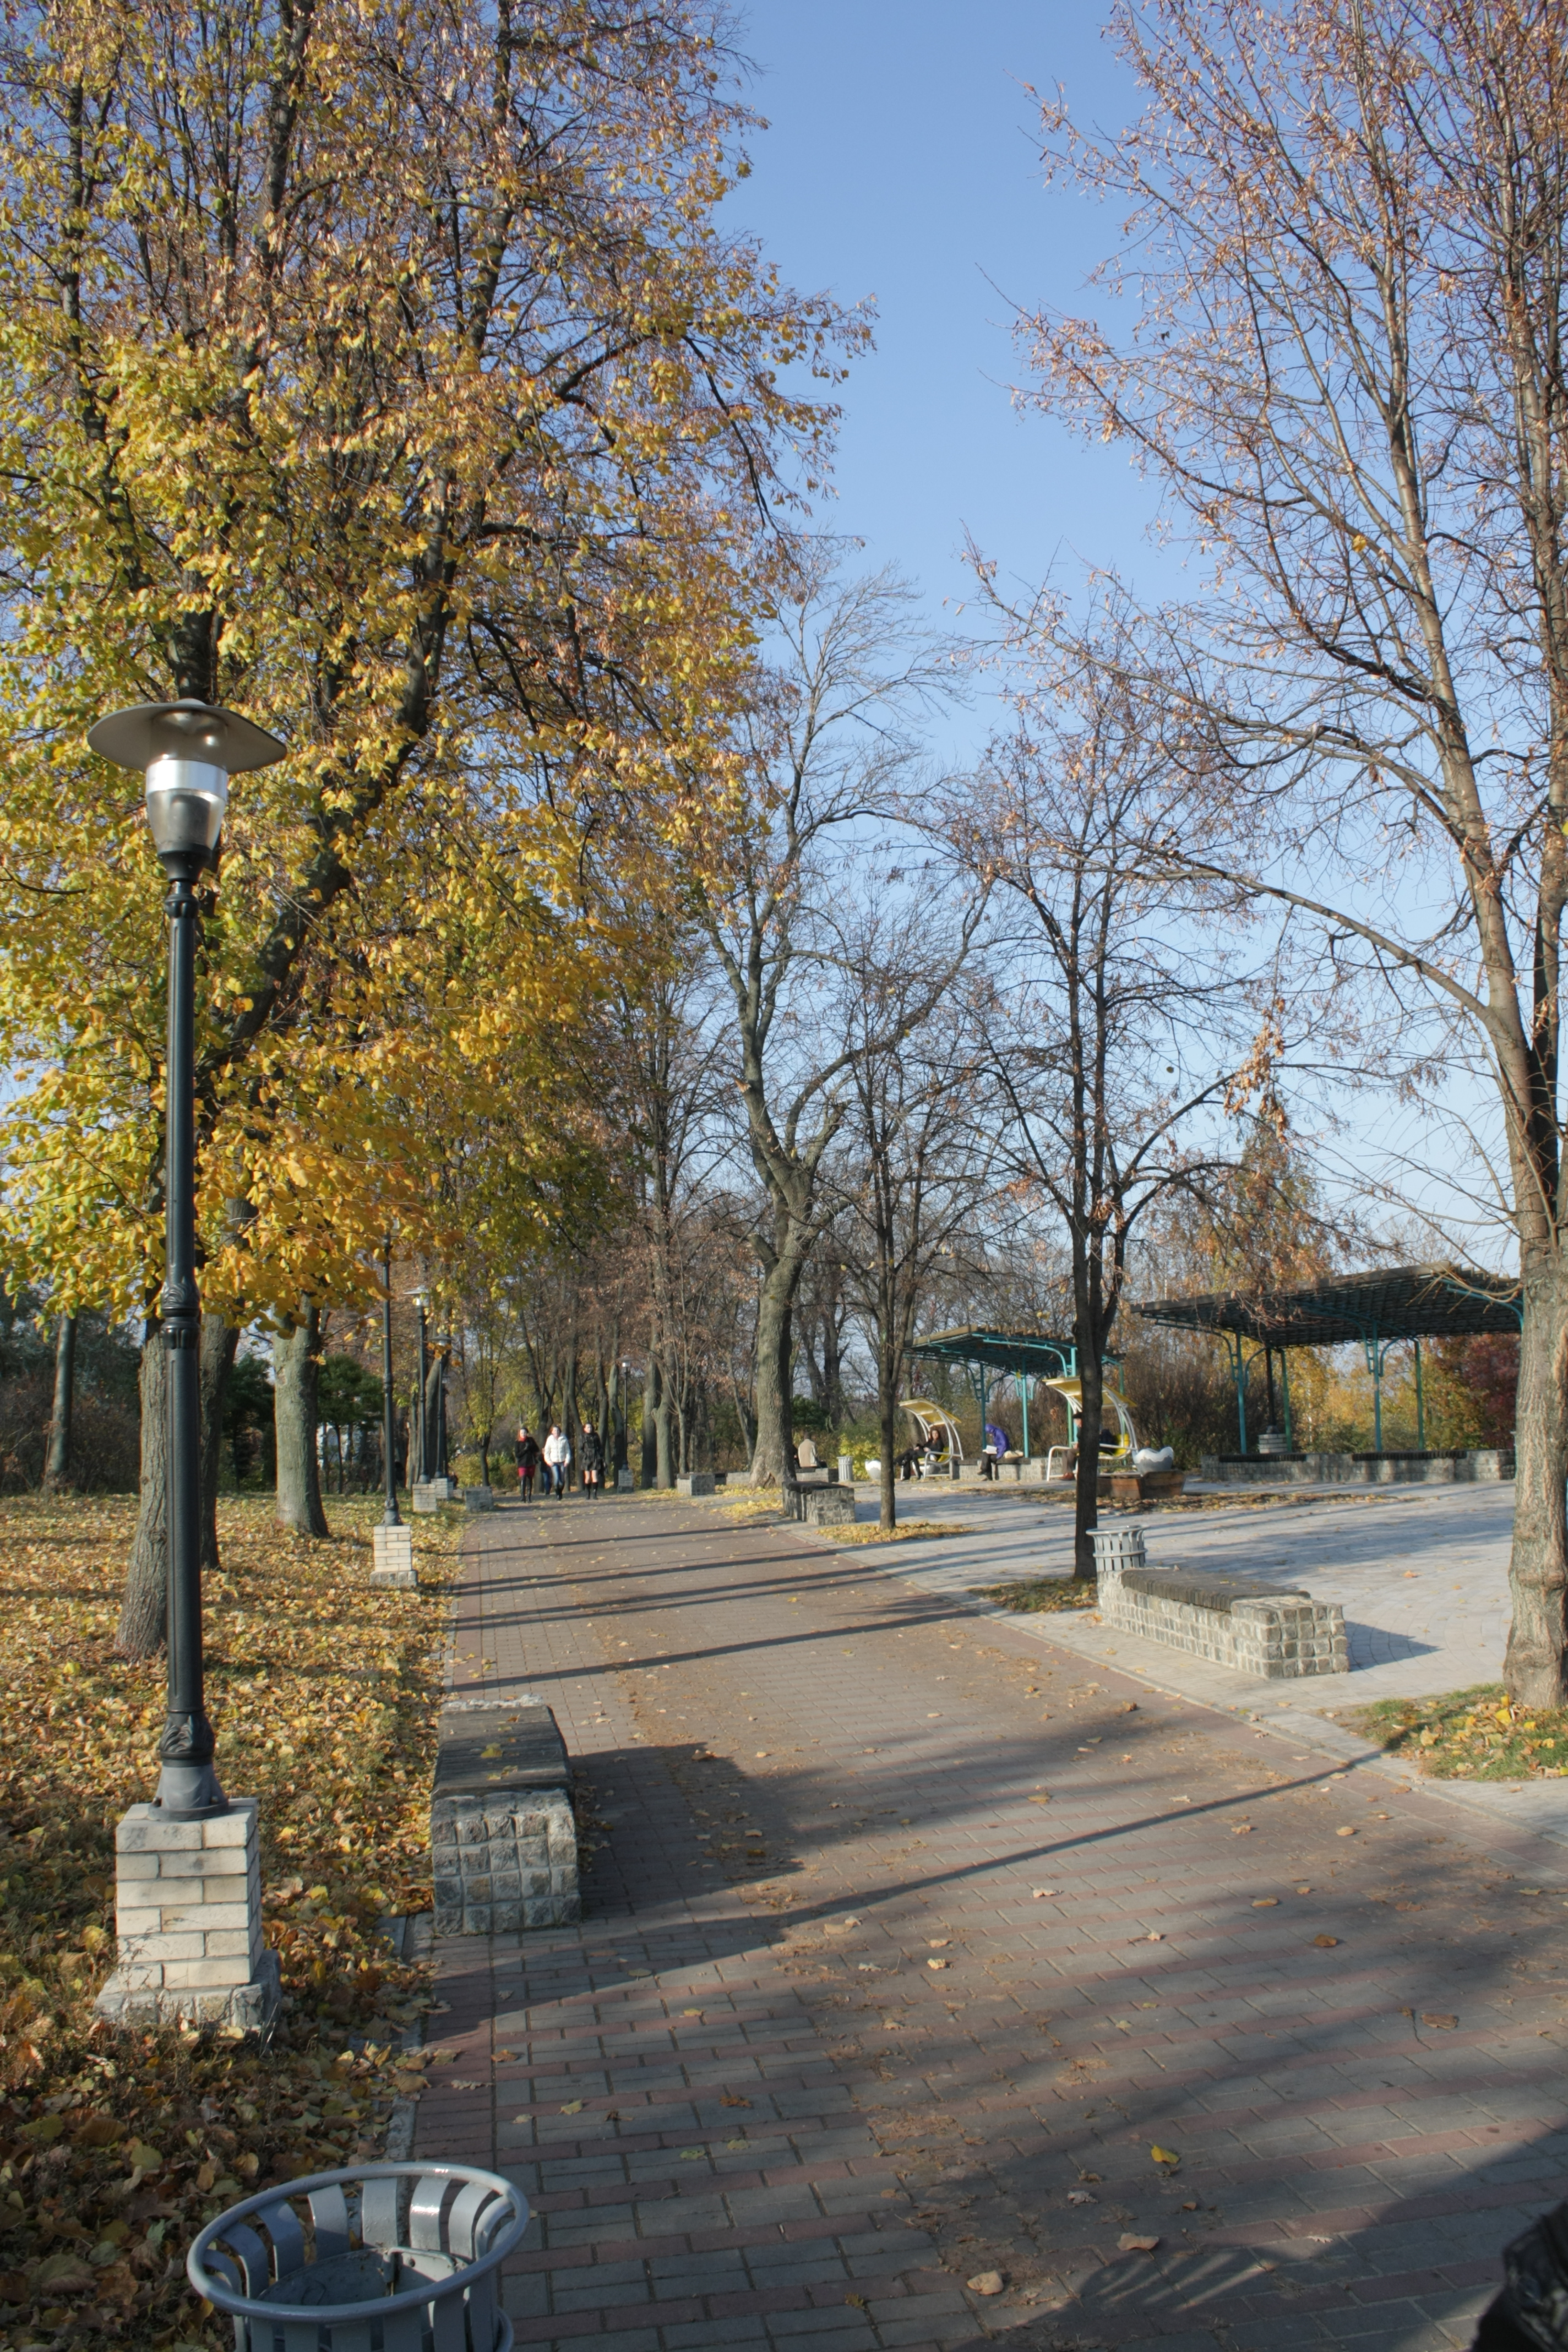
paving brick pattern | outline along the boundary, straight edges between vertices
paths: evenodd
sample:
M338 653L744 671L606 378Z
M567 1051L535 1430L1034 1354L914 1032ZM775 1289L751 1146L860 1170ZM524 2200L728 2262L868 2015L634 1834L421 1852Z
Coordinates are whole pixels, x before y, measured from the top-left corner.
M835 1555L795 1529L734 1527L710 1507L625 1498L506 1509L473 1528L455 1643L458 1696L533 1694L553 1706L590 1798L581 1925L441 1946L442 2041L419 2115L417 2151L490 2160L525 2187L536 2217L504 2288L521 2344L656 2352L703 2346L924 2347L1149 2345L1168 2352L1262 2352L1352 2342L1405 2352L1467 2343L1508 2239L1566 2189L1563 1853L1071 1654L903 1580L894 1554ZM992 2271L1005 2285L988 2296L965 2284Z

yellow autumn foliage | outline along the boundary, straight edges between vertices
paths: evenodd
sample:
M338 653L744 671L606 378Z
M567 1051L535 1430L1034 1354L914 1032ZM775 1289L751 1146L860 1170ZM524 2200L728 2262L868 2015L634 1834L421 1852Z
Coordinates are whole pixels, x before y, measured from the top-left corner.
M744 685L762 583L760 518L817 466L831 413L781 388L786 369L832 374L844 323L794 297L714 220L743 125L705 11L679 4L653 16L573 0L513 17L455 0L326 0L306 12L251 0L206 12L179 0L74 0L19 12L0 95L0 1048L13 1079L0 1119L10 1265L70 1304L141 1307L160 1279L163 896L132 778L86 754L86 727L114 706L189 694L238 707L287 741L281 764L237 781L199 976L198 1103L205 1297L231 1313L364 1289L364 1261L388 1223L414 1247L440 1247L444 1196L432 1153L500 1117L516 1184L548 1225L584 1142L578 1101L555 1050L628 941L591 919L579 878L596 826L633 857L638 833L692 827L694 793L731 791L729 715Z

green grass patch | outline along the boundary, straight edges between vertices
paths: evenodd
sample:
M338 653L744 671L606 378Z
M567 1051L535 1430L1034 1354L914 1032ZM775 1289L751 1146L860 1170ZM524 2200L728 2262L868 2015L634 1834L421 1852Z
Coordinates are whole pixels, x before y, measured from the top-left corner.
M975 1597L984 1598L1003 1608L1019 1613L1057 1612L1094 1607L1099 1595L1095 1580L1079 1580L1067 1576L1005 1582L983 1588L969 1588Z
M1410 1766L1434 1777L1500 1780L1568 1776L1568 1709L1514 1709L1500 1684L1488 1684L1420 1701L1390 1699L1340 1715L1339 1718Z

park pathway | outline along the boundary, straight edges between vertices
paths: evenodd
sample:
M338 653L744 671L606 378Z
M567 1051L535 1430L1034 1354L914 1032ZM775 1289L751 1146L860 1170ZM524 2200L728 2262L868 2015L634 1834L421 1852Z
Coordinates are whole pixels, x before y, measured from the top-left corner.
M542 1697L555 1709L594 1812L581 1928L440 1945L440 2041L419 2113L417 2152L492 2161L526 2189L536 2216L505 2289L521 2345L660 2352L700 2347L928 2347L1160 2345L1162 2352L1278 2352L1344 2342L1394 2352L1467 2344L1509 2238L1568 2189L1563 1850L1465 1819L1454 1807L1049 1646L1043 1620L1000 1622L900 1576L898 1549L837 1554L784 1528L736 1526L712 1507L628 1497L510 1507L473 1526L457 1619L454 1696Z

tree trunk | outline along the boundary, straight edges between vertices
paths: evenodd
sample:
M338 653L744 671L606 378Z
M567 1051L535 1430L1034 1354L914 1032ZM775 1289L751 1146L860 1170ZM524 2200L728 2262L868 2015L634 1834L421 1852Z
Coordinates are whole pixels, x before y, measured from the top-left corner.
M1098 1520L1098 1486L1100 1459L1099 1444L1103 1409L1103 1373L1098 1348L1079 1346L1078 1352L1081 1391L1075 1497L1074 1579L1092 1581L1095 1575L1094 1553L1090 1535Z
M755 1344L756 1432L749 1476L752 1486L794 1486L790 1382L794 1354L792 1308L804 1261L781 1255L768 1270L760 1294Z
M154 1656L166 1639L167 1588L167 1531L166 1510L167 1429L166 1354L159 1323L151 1318L146 1326L140 1371L141 1433L140 1507L115 1643L116 1653L132 1661Z
M239 1333L220 1316L203 1314L200 1340L200 1371L202 1510L201 1564L204 1570L220 1567L216 1521L216 1505L222 1450L224 1415L227 1381L236 1356Z
M611 1486L618 1486L618 1473L628 1465L626 1388L621 1375L619 1359L617 1354L612 1360L608 1371L605 1432Z
M892 1352L885 1341L878 1349L879 1449L881 1454L879 1525L884 1528L892 1528L896 1523L896 1468L898 1400L897 1366L889 1360Z
M640 1484L647 1490L657 1484L657 1419L660 1400L659 1370L657 1358L650 1355L644 1387L640 1439Z
M75 1314L59 1318L57 1338L54 1391L47 1456L42 1485L44 1494L57 1494L69 1485L71 1427L73 1412L77 1320Z
M581 1486L582 1444L580 1418L577 1401L579 1359L574 1342L567 1365L564 1399L561 1423L562 1430L571 1450L572 1461L563 1467L563 1482L569 1492L574 1482Z
M1526 1708L1561 1707L1568 1698L1563 1654L1568 1645L1568 1270L1552 1252L1537 1266L1525 1266L1517 1404L1515 1507L1510 1578L1513 1613L1503 1671L1510 1698Z
M836 1315L829 1313L824 1315L823 1336L823 1382L825 1405L831 1423L837 1427L848 1419L847 1406L843 1385L843 1339Z
M301 1308L302 1319L283 1330L274 1341L277 1477L275 1514L278 1523L311 1537L323 1538L330 1533L321 1499L317 1446L321 1313L312 1304Z
M658 1388L658 1399L655 1413L656 1454L656 1478L658 1488L668 1489L675 1482L671 1440L672 1429L672 1397L661 1369Z

